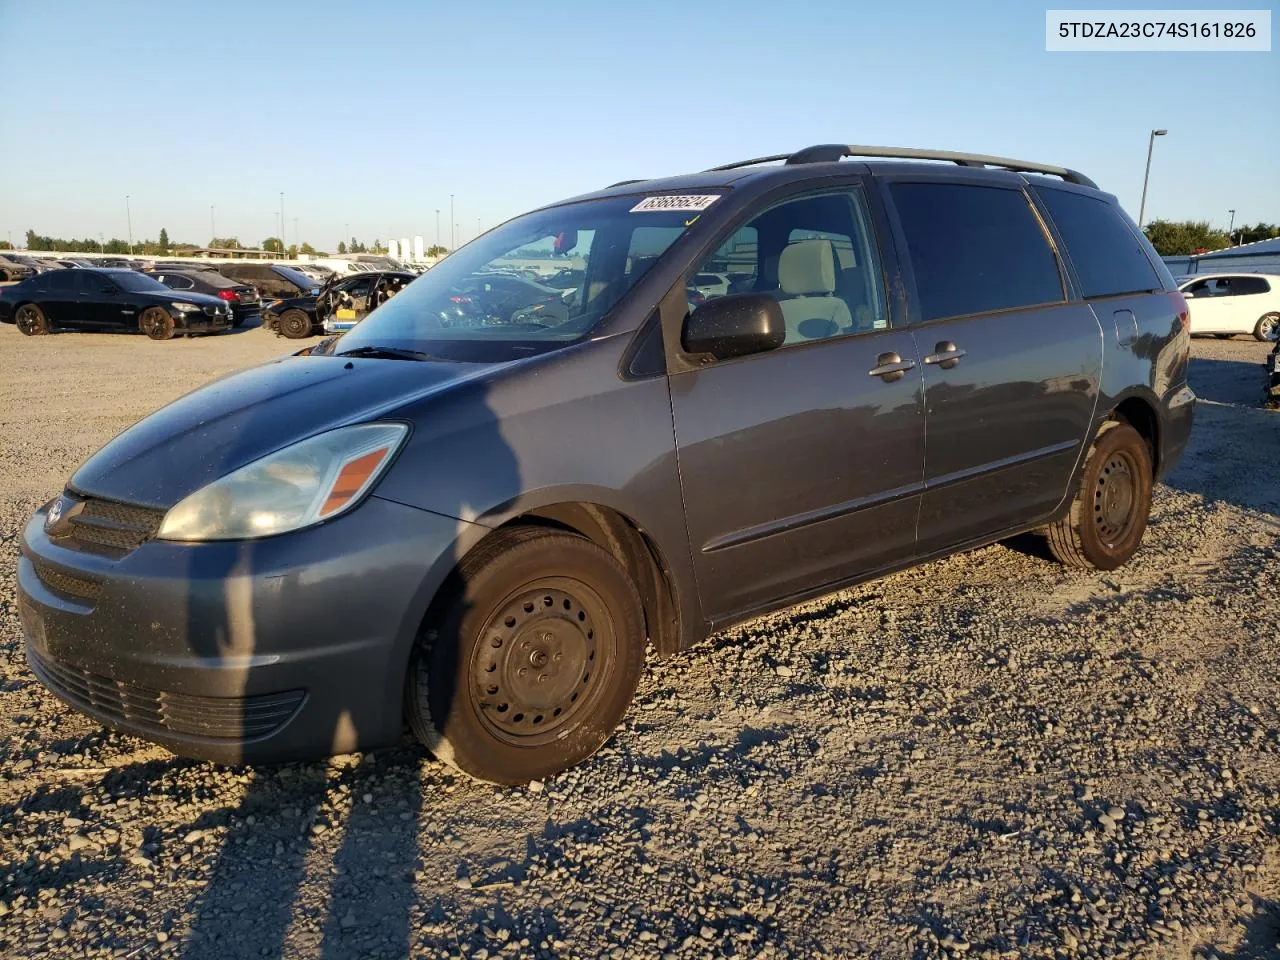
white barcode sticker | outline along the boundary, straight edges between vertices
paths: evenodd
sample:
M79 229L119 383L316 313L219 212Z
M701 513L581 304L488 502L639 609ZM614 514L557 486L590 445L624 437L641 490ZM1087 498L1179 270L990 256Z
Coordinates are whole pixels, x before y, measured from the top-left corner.
M676 211L697 212L705 210L718 199L720 195L663 195L646 198L631 208L630 212Z

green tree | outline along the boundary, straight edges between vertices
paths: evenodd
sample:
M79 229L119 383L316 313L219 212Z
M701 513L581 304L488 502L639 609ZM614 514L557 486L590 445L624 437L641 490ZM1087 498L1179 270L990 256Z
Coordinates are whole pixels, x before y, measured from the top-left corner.
M1234 242L1240 244L1253 242L1280 237L1280 226L1261 222L1251 227L1243 225L1235 230Z
M296 244L291 244L284 253L289 259L297 259L299 249Z
M347 253L347 246L345 241L340 241L337 247L337 254L343 255Z
M13 245L7 240L2 240L4 241L0 241L0 250L9 250L13 249Z
M262 241L259 248L265 251L279 253L283 251L283 243L279 238L269 237Z
M169 238L166 229L162 227L158 239L158 252L162 254L169 252L170 246Z
M28 229L26 232L26 249L30 250L35 249L42 249L39 243L41 239L34 230Z
M300 253L313 256L317 255L317 251L308 243L305 242L298 248Z
M242 247L237 238L218 238L216 237L211 239L208 246L215 249L241 249Z
M1183 256L1205 251L1218 249L1228 246L1229 238L1225 232L1212 228L1207 221L1172 221L1156 220L1146 226L1145 231L1152 244L1161 256Z
M425 250L425 255L429 257L440 256L448 255L448 249L441 245L432 245Z

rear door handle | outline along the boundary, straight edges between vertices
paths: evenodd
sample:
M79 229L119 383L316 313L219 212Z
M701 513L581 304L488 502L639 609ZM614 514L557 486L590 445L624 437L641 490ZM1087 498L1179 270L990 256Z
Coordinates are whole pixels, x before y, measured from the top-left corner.
M897 352L887 352L879 355L877 359L877 366L868 371L869 375L882 378L886 382L893 382L900 379L905 375L905 371L912 369L916 364L914 360L904 360Z
M940 341L935 346L935 352L924 358L924 363L937 365L944 369L949 369L955 366L966 353L963 349L958 348L955 344L949 341Z

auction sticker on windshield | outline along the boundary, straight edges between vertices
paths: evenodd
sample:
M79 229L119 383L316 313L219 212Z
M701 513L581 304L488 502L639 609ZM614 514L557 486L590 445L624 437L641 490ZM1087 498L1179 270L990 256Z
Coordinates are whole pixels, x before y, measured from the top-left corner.
M631 208L630 212L667 211L703 211L719 198L718 194L711 195L668 195L647 197Z

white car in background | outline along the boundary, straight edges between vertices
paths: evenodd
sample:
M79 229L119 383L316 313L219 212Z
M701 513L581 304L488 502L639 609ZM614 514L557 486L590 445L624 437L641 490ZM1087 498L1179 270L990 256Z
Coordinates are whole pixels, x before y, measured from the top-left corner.
M1197 335L1231 336L1238 334L1249 334L1261 341L1271 340L1280 326L1280 276L1261 274L1210 274L1190 277L1178 287L1187 300L1190 313L1190 334Z
M731 285L730 278L727 273L700 272L694 276L690 286L707 298L720 297L730 294Z

